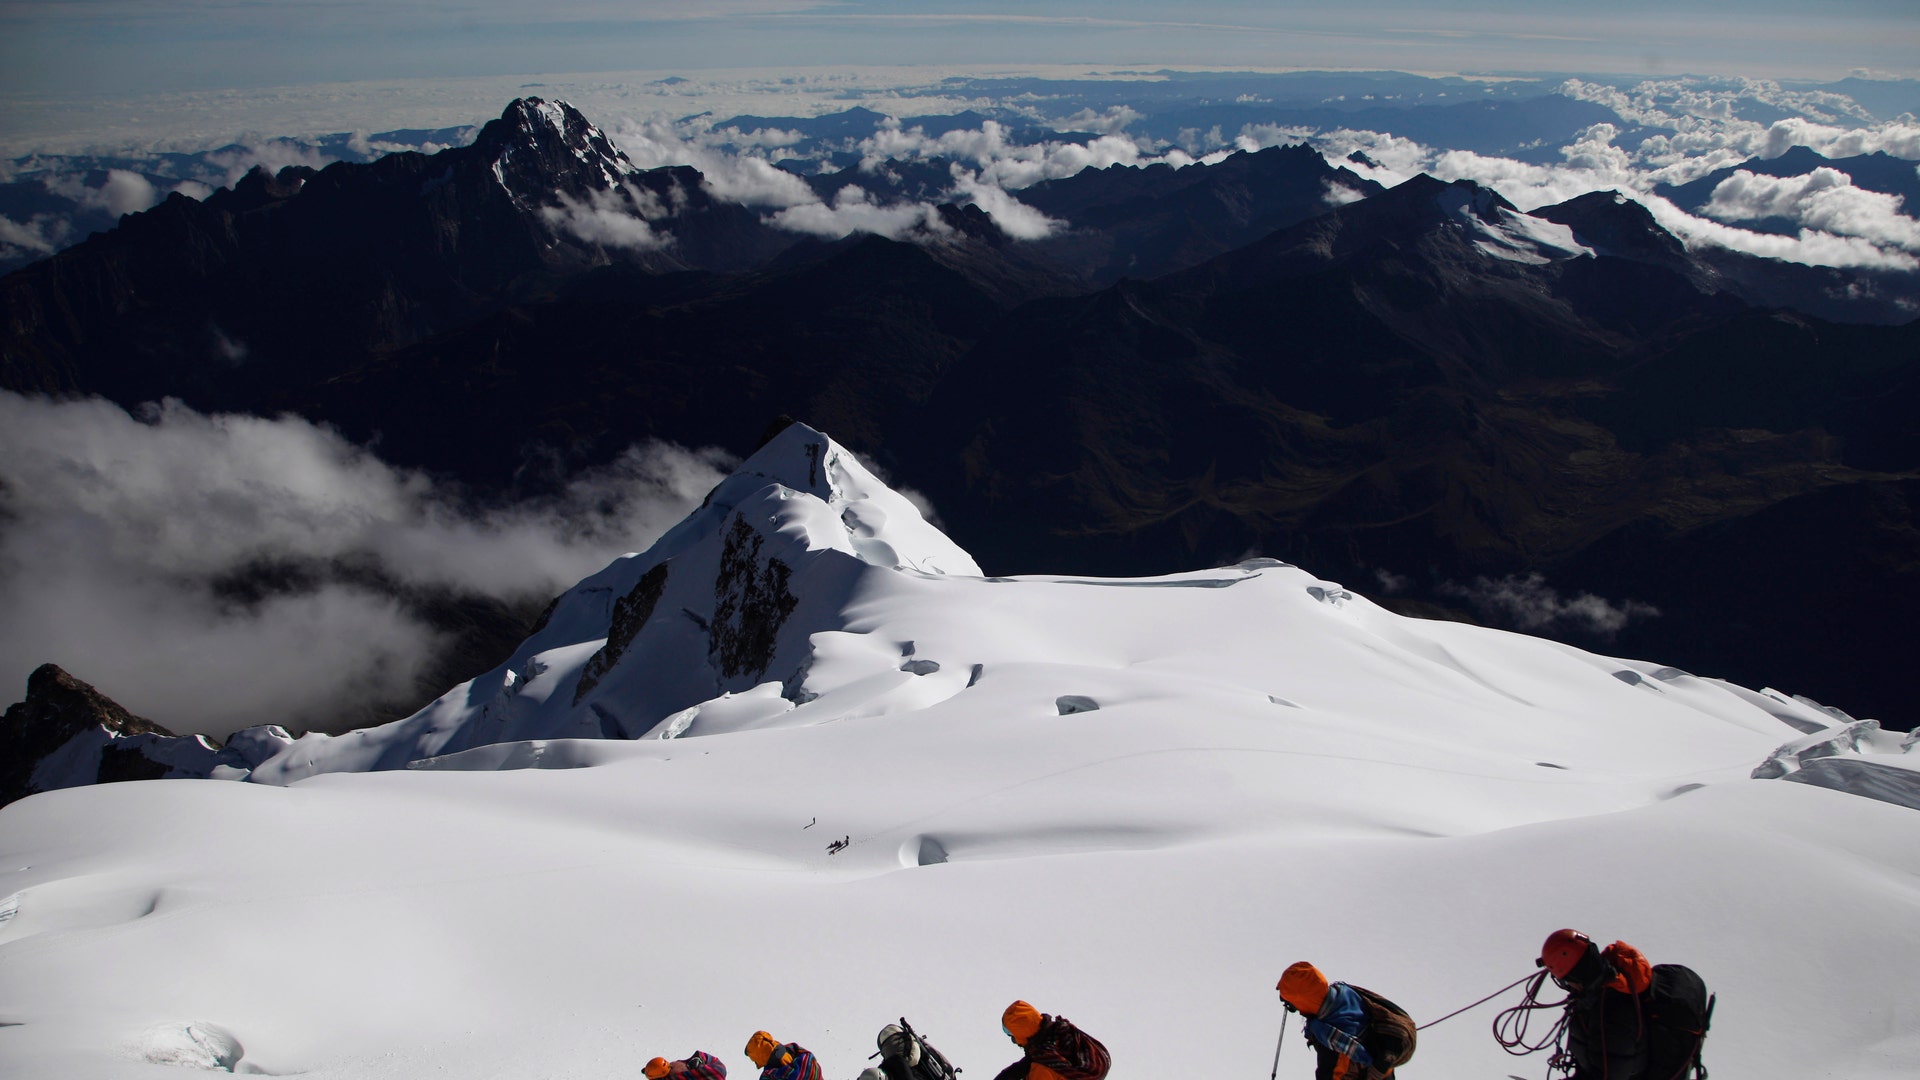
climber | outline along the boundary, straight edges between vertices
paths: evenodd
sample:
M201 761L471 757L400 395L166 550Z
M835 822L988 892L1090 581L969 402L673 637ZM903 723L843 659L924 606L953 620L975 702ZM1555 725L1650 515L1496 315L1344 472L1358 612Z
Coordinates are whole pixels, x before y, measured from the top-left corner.
M882 1065L864 1071L858 1080L955 1080L958 1070L936 1049L915 1031L904 1018L897 1024L887 1024L879 1033L876 1040Z
M1603 949L1580 931L1561 929L1548 936L1537 962L1569 996L1566 1001L1566 1047L1575 1067L1572 1080L1677 1080L1691 1071L1703 1075L1700 1057L1714 1002L1699 975L1679 964L1652 965L1634 946L1618 941Z
M1288 966L1276 987L1287 1010L1300 1012L1306 1018L1304 1037L1317 1053L1316 1080L1381 1080L1395 1075L1394 1070L1412 1056L1416 1041L1416 1027L1403 1009L1373 992L1342 982L1330 982L1313 964L1303 961Z
M683 1060L669 1061L662 1057L656 1057L647 1063L643 1071L648 1080L662 1080L666 1078L688 1078L692 1080L725 1080L727 1073L724 1064L713 1056L701 1051L696 1051Z
M1065 1018L1043 1014L1024 1000L1016 1000L1003 1013L1003 1030L1023 1051L1022 1059L1002 1070L995 1080L1103 1080L1110 1066L1109 1054L1103 1044L1080 1030Z
M767 1031L756 1031L749 1039L745 1052L754 1065L761 1068L760 1080L822 1080L821 1068L811 1052L795 1043L780 1044Z

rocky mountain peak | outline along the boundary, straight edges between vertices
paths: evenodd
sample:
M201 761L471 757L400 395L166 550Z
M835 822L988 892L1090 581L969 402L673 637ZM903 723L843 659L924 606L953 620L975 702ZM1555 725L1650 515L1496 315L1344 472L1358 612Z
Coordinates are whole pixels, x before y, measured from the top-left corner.
M1535 210L1533 216L1567 225L1583 242L1602 253L1642 261L1679 262L1685 259L1685 246L1672 234L1658 224L1645 206L1617 191L1599 191L1585 194L1568 201Z
M584 190L610 190L638 169L624 153L571 103L528 97L513 100L499 118L487 123L473 145L483 158L491 163L496 180L517 199L541 199L557 192L578 195Z
M170 736L174 733L151 721L133 714L88 684L53 663L40 665L29 677L26 698L8 709L0 723L10 732L15 722L32 722L70 736L82 728L96 724L119 735L157 734Z
M63 752L94 734L92 742L102 745L116 739L150 734L172 738L172 732L128 711L86 683L53 664L44 664L29 675L26 699L9 707L0 719L0 804L66 784L48 783L46 762L61 756L81 756ZM102 764L96 751L92 764L97 775Z
M85 682L49 662L30 674L26 698L8 708L0 720L0 806L39 792L96 783L176 777L244 777L248 769L285 746L291 738L281 727L252 728L237 734L224 751L201 736L179 736L160 725L132 713Z
M1449 183L1435 195L1435 199L1443 209L1456 214L1469 213L1483 222L1498 225L1507 213L1518 213L1517 208L1495 190L1481 185L1473 180L1462 178Z

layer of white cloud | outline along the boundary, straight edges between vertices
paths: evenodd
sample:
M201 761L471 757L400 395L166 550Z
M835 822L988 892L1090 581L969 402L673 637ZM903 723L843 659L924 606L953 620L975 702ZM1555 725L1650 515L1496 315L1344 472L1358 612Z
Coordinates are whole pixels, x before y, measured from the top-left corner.
M134 710L178 729L218 734L262 721L300 726L360 718L366 708L405 692L442 642L405 603L369 581L525 603L554 594L626 551L641 549L698 503L730 463L716 451L691 452L660 443L638 447L554 493L508 505L476 508L422 474L394 468L330 430L298 419L203 415L171 401L136 417L102 401L53 402L0 392L0 609L0 685L21 686L38 663L58 662ZM277 566L309 567L313 581L247 601L229 587L255 570Z
M975 173L955 164L953 171L955 181L954 194L960 203L976 205L991 216L997 227L1010 237L1022 240L1041 240L1062 228L1065 224L1022 202L1002 187L983 180Z
M331 163L333 159L315 147L283 139L269 139L250 142L222 152L206 155L206 162L224 171L220 186L231 186L258 166L273 175L290 166L302 166L318 170Z
M21 223L0 215L0 256L8 259L49 255L65 246L72 233L71 224L65 219L56 215L38 214Z
M1753 221L1774 217L1787 218L1808 229L1840 236L1856 237L1911 252L1920 251L1920 223L1900 213L1902 197L1855 187L1850 176L1835 169L1823 167L1798 177L1775 177L1739 170L1716 186L1703 212L1710 217L1723 222Z
M658 250L672 244L673 235L654 230L653 223L669 216L670 211L652 191L628 184L609 191L589 191L586 198L579 200L560 192L558 206L542 208L540 214L550 227L567 232L582 240L608 247L638 251Z
M831 202L812 202L784 208L769 218L777 226L791 231L836 239L858 232L870 233L893 239L920 239L951 235L952 229L942 220L934 204L916 202L878 203L862 188L848 184L837 192Z
M640 120L626 119L604 129L612 141L642 170L683 165L698 168L709 191L717 198L750 206L784 208L819 202L818 198L800 177L781 169L751 146L742 150L729 149L730 132L709 133L656 118Z
M1568 598L1549 585L1539 572L1509 576L1496 579L1478 577L1470 584L1447 583L1441 586L1440 592L1465 600L1481 614L1513 628L1532 633L1572 629L1610 639L1632 622L1660 616L1660 611L1652 605L1630 599L1616 603L1586 592Z
M976 180L1013 192L1043 181L1071 176L1089 168L1104 168L1116 165L1138 166L1161 162L1180 167L1195 160L1182 150L1172 149L1159 153L1117 130L1085 142L1050 140L1027 144L1013 142L1005 125L989 120L977 129L954 130L931 137L924 128L891 121L856 146L863 156L863 168L878 169L895 160L949 159L972 167Z
M77 173L48 172L41 176L41 186L50 193L72 200L80 206L103 210L115 217L150 209L162 197L154 186L144 175L124 169L110 169L102 185L95 187L87 186L84 175Z

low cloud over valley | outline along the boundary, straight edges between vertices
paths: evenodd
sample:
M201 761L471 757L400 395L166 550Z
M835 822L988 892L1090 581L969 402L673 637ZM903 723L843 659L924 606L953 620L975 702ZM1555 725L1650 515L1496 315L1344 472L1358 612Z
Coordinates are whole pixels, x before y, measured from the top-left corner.
M632 447L613 462L515 502L478 505L431 477L391 466L327 428L299 419L204 415L175 402L146 407L137 417L103 401L51 401L0 393L0 606L0 682L18 691L38 663L58 662L137 712L179 730L219 735L253 723L278 723L298 728L365 721L367 710L405 698L446 640L424 609L464 597L536 612L545 600L624 552L643 549L699 502L732 462L717 451L691 451L661 443Z

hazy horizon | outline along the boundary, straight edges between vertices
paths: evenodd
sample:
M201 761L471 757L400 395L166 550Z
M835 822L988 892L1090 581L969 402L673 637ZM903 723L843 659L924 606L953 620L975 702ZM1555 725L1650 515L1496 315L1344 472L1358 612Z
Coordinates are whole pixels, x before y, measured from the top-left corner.
M891 66L980 68L1013 65L1283 69L1386 69L1430 73L1613 73L1627 76L1720 75L1827 82L1863 71L1889 77L1920 76L1920 23L1908 2L1848 0L1811 11L1785 0L1626 0L1601 12L1567 0L1453 0L1417 5L1400 0L1351 0L1335 10L1296 1L1201 0L1170 15L1140 0L1043 0L1011 6L960 0L936 6L897 0L553 0L536 10L494 0L405 0L377 5L324 0L283 0L270 6L224 0L14 0L0 7L0 95L10 100L8 127L21 122L19 101L51 106L115 96L327 86L351 83L645 71L697 72Z

